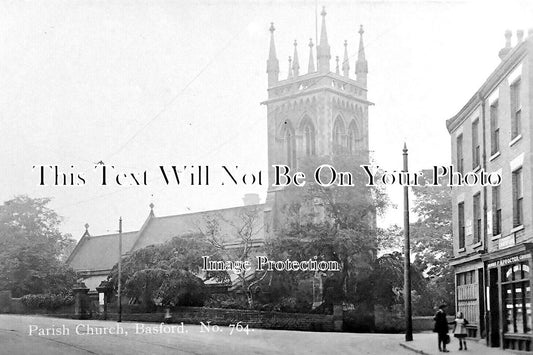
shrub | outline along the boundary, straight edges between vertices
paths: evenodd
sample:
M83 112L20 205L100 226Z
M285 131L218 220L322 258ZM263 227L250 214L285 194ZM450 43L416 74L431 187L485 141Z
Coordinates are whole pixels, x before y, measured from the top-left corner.
M59 308L63 306L66 306L74 304L74 298L72 294L29 294L22 297L21 300L22 304L29 309L39 309L54 310Z

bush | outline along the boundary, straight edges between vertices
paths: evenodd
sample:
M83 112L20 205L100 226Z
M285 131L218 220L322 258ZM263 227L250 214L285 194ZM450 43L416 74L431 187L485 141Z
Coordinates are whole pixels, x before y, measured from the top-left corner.
M74 304L74 298L72 294L31 294L21 297L21 303L29 309L39 309L54 310L59 308L63 306L66 306Z
M236 309L247 309L248 307L246 300L238 295L234 294L215 294L210 296L210 298L205 302L205 307L210 308Z
M351 332L359 332L366 333L375 331L375 327L374 318L373 312L363 307L356 307L356 309L351 311L345 311L343 315L343 319L344 323L343 325L344 331Z
M165 306L176 307L180 306L183 307L189 306L196 307L202 307L208 296L208 291L202 280L190 272L185 270L173 270L165 274L167 276L158 290L158 295L162 300L161 304Z

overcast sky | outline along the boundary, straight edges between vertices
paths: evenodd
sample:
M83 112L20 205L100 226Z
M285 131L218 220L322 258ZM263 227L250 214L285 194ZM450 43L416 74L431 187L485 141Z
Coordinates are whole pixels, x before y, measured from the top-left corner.
M242 172L267 171L266 109L258 103L266 99L266 62L268 51L270 21L276 24L276 43L282 78L287 75L287 57L293 53L293 40L298 39L301 68L307 68L308 39L315 36L315 1L106 1L0 1L0 116L2 133L0 200L5 201L18 194L53 197L52 207L65 218L62 230L79 239L88 221L92 235L115 231L119 215L123 217L125 230L138 230L148 214L150 201L155 204L155 213L159 216L241 205L244 193L258 192L264 201L266 186L252 186L166 187L157 173L157 165L237 165ZM465 104L499 62L498 51L504 44L503 31L533 28L533 1L320 1L327 9L327 26L332 55L342 56L344 39L348 40L353 78L360 23L365 27L366 52L369 68L368 97L376 105L370 108L370 148L377 164L389 170L401 168L401 148L405 139L410 150L410 171L450 162L450 139L444 123ZM150 171L148 187L100 186L92 167L100 160L125 172ZM39 174L31 168L35 165L57 165L67 172L84 173L88 181L84 186L39 186ZM391 210L383 223L401 223L401 211ZM401 189L391 189L392 199L401 206Z

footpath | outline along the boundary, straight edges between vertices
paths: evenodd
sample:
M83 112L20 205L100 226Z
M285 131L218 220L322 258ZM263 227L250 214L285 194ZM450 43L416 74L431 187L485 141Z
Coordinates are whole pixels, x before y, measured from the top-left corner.
M446 354L438 350L437 334L432 332L413 333L413 341L408 342L402 341L399 345L416 353L425 355ZM506 351L499 348L493 348L485 346L485 340L475 339L467 339L467 351L463 350L459 351L459 341L451 334L451 343L446 346L450 354L481 354L485 355L508 354L520 354L520 352Z

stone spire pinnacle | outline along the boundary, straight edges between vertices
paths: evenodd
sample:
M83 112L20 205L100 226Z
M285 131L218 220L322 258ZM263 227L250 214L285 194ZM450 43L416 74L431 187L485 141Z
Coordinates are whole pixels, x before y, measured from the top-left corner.
M368 65L366 60L364 47L363 36L364 32L362 24L359 30L360 39L358 53L358 57L356 63L356 72L357 80L366 87L367 81Z
M344 57L342 67L343 74L344 76L349 77L349 70L350 70L348 53L347 46L348 44L346 40L345 39L344 46Z
M294 52L292 68L293 70L293 75L294 77L298 77L299 75L299 67L300 69L299 62L297 48L297 42L295 39L294 44Z
M326 14L327 14L324 6L321 13L322 19L322 24L321 31L320 42L317 48L317 53L318 71L322 73L326 73L330 71L330 58L331 60L330 47L328 41L327 34L325 18Z
M309 51L309 56L308 73L316 72L315 71L314 59L313 52L313 46L312 38L310 38L309 45L308 45L310 50Z
M337 75L340 75L339 60L339 56L336 56L336 67L335 71Z
M288 64L289 62L288 69L288 74L287 78L290 79L293 77L292 63L292 59L290 55L288 58Z
M270 43L269 56L267 62L268 85L271 86L278 82L279 78L279 62L277 58L276 53L274 38L274 34L275 28L272 22L269 30L271 33Z

